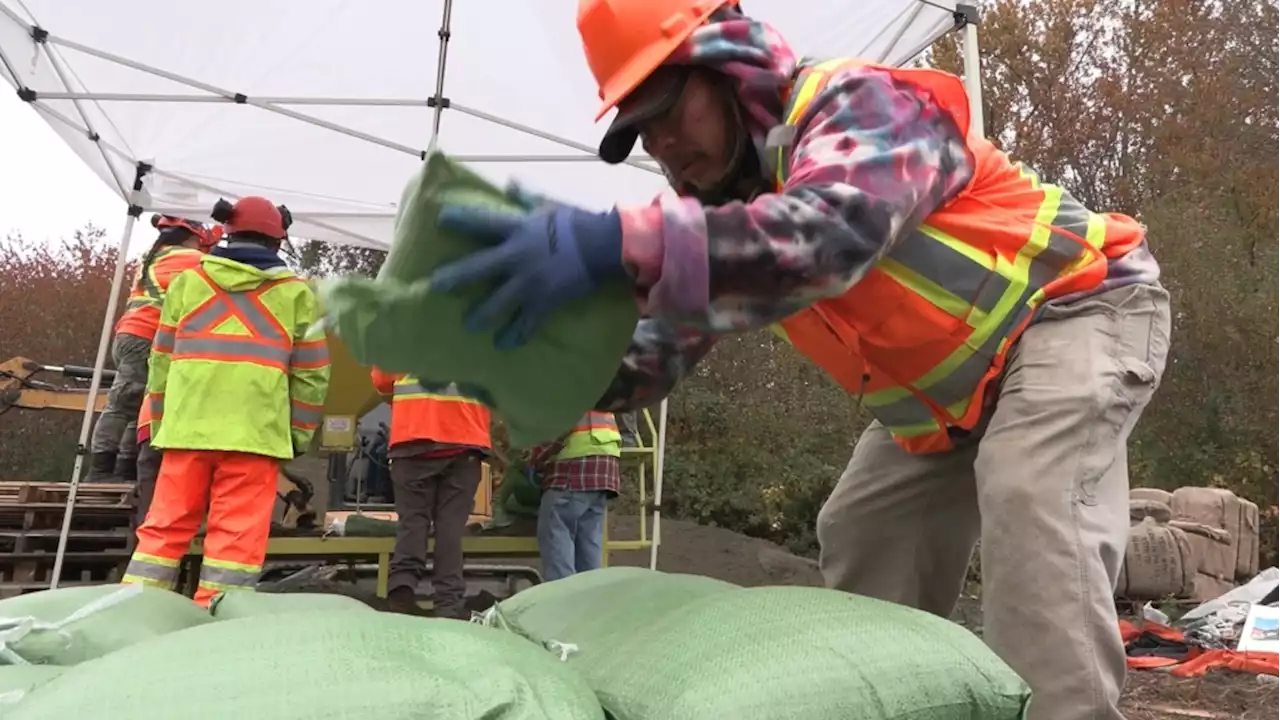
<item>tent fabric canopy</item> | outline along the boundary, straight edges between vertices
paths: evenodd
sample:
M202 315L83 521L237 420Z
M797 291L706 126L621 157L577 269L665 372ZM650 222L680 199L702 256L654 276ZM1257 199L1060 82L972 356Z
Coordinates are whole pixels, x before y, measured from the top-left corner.
M592 152L604 127L592 122L598 98L576 34L576 0L519 3L506 0L359 3L352 0L224 0L214 5L138 0L116 3L63 0L0 0L0 77L15 87L89 167L124 199L129 196L139 161L151 166L143 208L206 217L216 198L260 194L291 207L297 237L385 249L400 191L432 140L438 82L449 107L439 112L438 148L469 162L496 183L517 179L540 192L595 208L647 201L666 187L661 175L642 159L618 168L595 161ZM955 0L878 0L851 5L837 0L814 0L805 6L783 0L747 0L744 10L778 28L799 54L816 57L858 56L895 65L909 60L957 25Z

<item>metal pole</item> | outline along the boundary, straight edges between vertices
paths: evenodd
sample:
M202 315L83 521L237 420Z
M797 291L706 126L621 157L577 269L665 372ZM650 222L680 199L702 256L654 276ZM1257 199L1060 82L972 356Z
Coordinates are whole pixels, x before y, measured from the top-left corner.
M449 40L451 35L451 22L452 0L444 0L441 26L438 32L439 41L438 62L435 92L433 97L434 107L432 129L427 150L428 154L433 153L437 147L443 111L446 105L446 100L443 93L445 79Z
M660 523L665 457L665 447L668 407L668 401L664 399L660 404L657 443L654 465L654 490L652 522L652 537L650 549L650 569L657 571L657 559L659 547L661 540Z
M977 26L978 9L967 6L957 6L957 10L971 16L967 20L963 29L963 47L964 81L970 104L970 133L979 137L985 137L985 129L981 83L979 49Z
M137 218L141 215L144 183L146 176L150 171L150 164L139 162L136 166L136 172L129 200L128 215L117 250L117 260L107 305L104 315L97 352L78 441L77 449L50 585L50 590L58 587L66 550L80 478L93 421L95 401L101 386L106 357L112 335L114 317L123 280L131 234Z

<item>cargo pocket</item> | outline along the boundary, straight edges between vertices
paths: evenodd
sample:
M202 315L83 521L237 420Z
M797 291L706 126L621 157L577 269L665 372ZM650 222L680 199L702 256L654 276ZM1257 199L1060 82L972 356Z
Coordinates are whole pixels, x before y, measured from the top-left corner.
M1158 376L1155 370L1147 363L1135 357L1123 357L1116 360L1115 374L1106 381L1097 396L1101 405L1082 458L1077 486L1077 496L1082 504L1092 506L1097 504L1097 487L1102 478L1115 462L1122 442L1127 442L1129 432L1132 428L1134 415L1141 412L1153 394Z

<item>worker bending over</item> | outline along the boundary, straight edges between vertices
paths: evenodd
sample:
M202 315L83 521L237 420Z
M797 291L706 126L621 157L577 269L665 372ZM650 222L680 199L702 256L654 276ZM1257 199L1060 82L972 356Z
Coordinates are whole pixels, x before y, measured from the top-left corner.
M429 538L434 528L435 541L431 581L434 593L433 615L440 618L469 619L464 606L465 592L463 538L483 471L482 465L491 451L490 411L476 400L461 395L454 385L429 393L413 376L389 374L376 368L372 372L373 384L380 393L391 396L391 423L388 453L398 525L388 581L388 600L391 611L409 614L419 613L416 591L426 565Z
M602 102L598 116L618 110L598 149L603 161L619 164L639 144L661 164L678 197L662 196L650 205L596 212L556 203L526 217L449 206L441 223L492 246L433 274L431 288L445 292L500 277L493 293L469 318L473 327L496 329L499 347L521 345L548 313L612 280L632 283L645 312L616 378L597 407L616 412L653 404L689 373L720 335L779 325L778 332L867 407L874 417L816 522L827 585L949 615L961 590L974 542L981 538L985 640L1033 687L1030 720L1116 719L1126 664L1112 594L1128 538L1126 441L1159 384L1169 348L1170 301L1140 224L1124 215L1095 213L970 130L971 108L961 79L938 70L887 67L847 58L802 63L774 29L749 18L730 0L581 0L577 23Z
M536 447L532 450L526 474L542 487L537 529L538 544L545 580L554 580L601 567L603 558L604 526L608 499L618 495L620 484L620 461L622 438L612 413L591 411L565 436L554 442Z
M136 442L138 420L147 384L147 363L165 295L172 279L182 272L198 265L200 260L221 238L221 227L210 228L197 221L165 215L152 215L151 224L160 232L138 269L124 312L116 324L111 356L117 372L108 393L108 403L98 418L91 441L90 470L85 482L109 482L118 476L121 482L134 482L142 450Z
M137 545L123 580L173 588L181 561L208 511L196 603L205 606L220 591L253 590L265 557L280 465L306 452L321 418L330 372L327 343L320 325L317 301L310 287L287 267L278 254L291 220L288 210L261 197L245 197L233 205L219 200L212 217L226 225L228 242L172 281L152 350L148 389L152 406L152 444L164 452L152 505L137 532Z

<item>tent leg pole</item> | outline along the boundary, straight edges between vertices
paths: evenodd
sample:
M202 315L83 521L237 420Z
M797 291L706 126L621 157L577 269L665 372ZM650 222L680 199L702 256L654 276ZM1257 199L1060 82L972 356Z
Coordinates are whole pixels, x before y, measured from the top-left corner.
M432 153L437 149L443 111L448 105L448 99L443 96L449 42L451 34L451 24L452 0L444 0L442 14L441 26L438 32L439 42L438 63L435 92L432 98L433 114L432 129L427 152Z
M147 163L138 163L126 221L117 250L117 259L100 335L98 348L79 435L76 454L50 584L50 590L58 587L63 566L80 478L89 442L97 396L100 389L107 353L112 336L113 324L127 261L127 253L134 224L143 211L139 205L145 177L151 171Z
M650 569L657 571L657 559L659 547L661 540L660 523L665 457L665 445L668 409L668 401L664 399L660 405L655 457L654 462L654 491L653 500L652 531L650 549Z
M978 137L985 137L985 129L981 83L978 31L978 23L979 11L973 6L957 5L957 11L965 16L966 20L963 29L963 59L964 81L970 105L970 133Z

